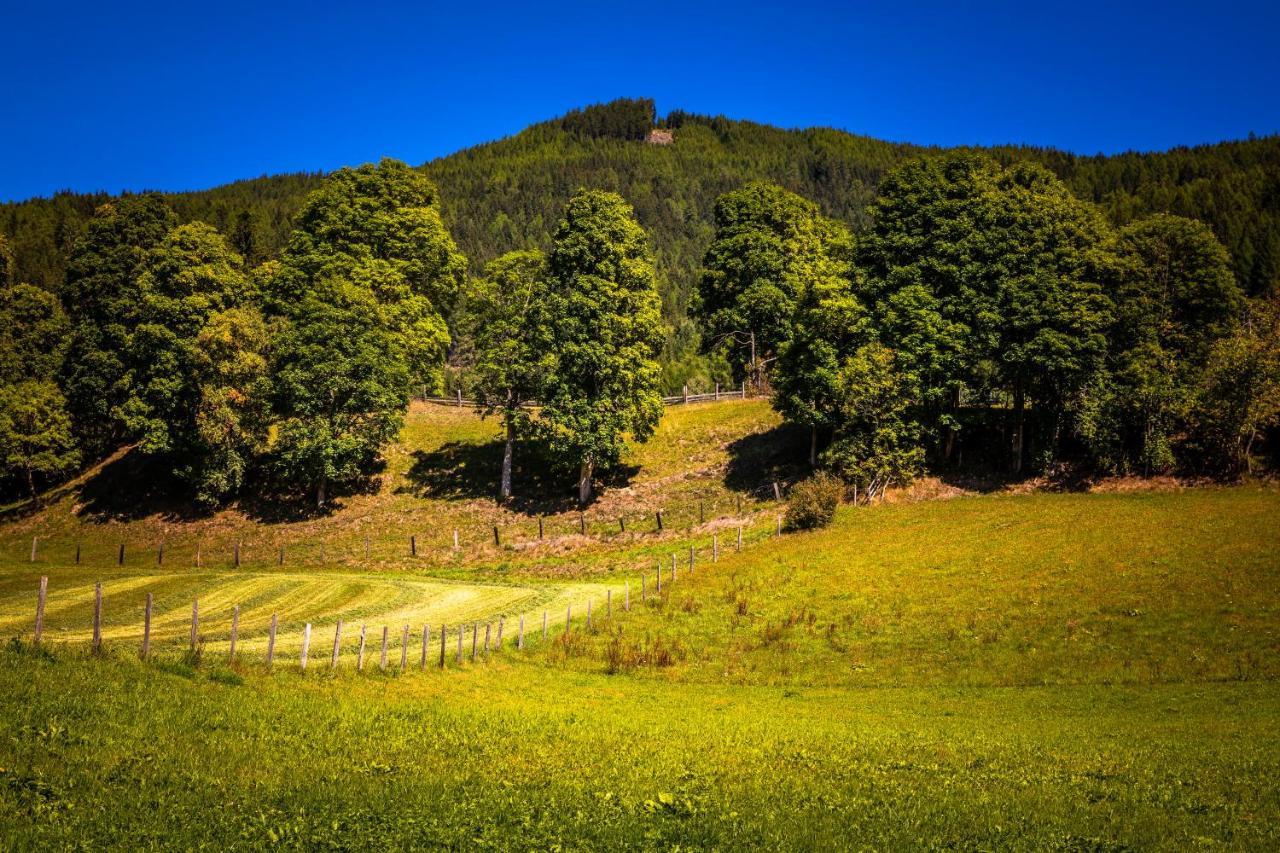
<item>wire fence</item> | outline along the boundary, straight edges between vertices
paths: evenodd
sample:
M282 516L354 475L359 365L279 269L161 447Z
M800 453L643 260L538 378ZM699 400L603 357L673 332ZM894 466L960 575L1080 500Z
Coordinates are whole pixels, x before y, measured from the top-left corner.
M724 389L717 383L713 392L690 393L686 385L682 394L662 398L663 403L668 406L704 402L722 402L748 399L748 389L745 381L736 389ZM415 398L423 402L459 408L475 408L480 405L475 399L464 397L461 389L456 390L454 397L429 396L424 388L422 393ZM535 401L521 401L520 408L536 409L542 407L542 403Z

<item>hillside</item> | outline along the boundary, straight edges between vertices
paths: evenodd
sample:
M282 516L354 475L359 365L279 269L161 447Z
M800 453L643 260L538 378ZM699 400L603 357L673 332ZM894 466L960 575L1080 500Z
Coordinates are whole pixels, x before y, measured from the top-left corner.
M676 132L674 145L649 145L637 140L583 134L559 119L535 125L512 137L467 149L421 166L440 186L448 225L475 268L508 249L547 245L567 196L582 186L618 191L634 205L640 222L651 233L666 282L661 283L665 315L674 329L667 360L675 361L693 344L694 329L684 322L694 277L710 238L713 204L718 195L754 179L770 180L816 201L823 212L861 228L881 175L905 159L928 151L918 146L885 142L832 129L785 130L748 121L690 115L678 111L663 119ZM1032 159L1045 163L1081 197L1098 203L1118 224L1160 210L1205 220L1232 253L1236 274L1250 293L1263 292L1280 277L1280 137L1269 137L1154 153L1130 153L1114 156L1081 156L1048 149L1009 146L989 150L999 160ZM323 176L298 174L255 178L200 192L173 194L169 198L183 220L203 219L217 226L252 264L274 256L283 245L295 210ZM0 230L10 237L16 257L16 279L56 289L63 278L66 254L93 210L107 195L62 193L54 197L0 205Z

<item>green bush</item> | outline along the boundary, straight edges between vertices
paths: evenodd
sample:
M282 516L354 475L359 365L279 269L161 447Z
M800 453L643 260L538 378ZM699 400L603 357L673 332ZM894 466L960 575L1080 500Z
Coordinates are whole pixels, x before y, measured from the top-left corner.
M833 519L843 493L843 486L840 480L829 474L821 473L796 485L792 490L785 518L785 527L790 530L812 529L827 526Z

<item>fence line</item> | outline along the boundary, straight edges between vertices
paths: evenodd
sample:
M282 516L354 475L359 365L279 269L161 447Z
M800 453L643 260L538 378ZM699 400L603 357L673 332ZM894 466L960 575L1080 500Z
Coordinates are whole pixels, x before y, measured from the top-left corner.
M738 389L723 389L717 384L715 390L710 392L689 393L687 385L682 394L662 397L662 402L668 406L702 402L721 402L733 400L744 400L749 398L745 381ZM459 408L476 408L480 405L475 399L463 397L460 389L453 397L430 396L425 392L414 397L421 402ZM530 400L519 403L521 408L530 409L542 408L543 404L537 401Z
M465 635L471 633L470 662L481 661L479 639L480 620L458 623L454 631L456 642L455 665L462 666ZM105 596L102 582L95 582L91 648L95 656L103 654L103 611ZM199 597L192 599L189 660L196 665L200 664L207 635L201 632ZM152 657L153 595L148 592L143 617L143 631L139 656L144 662ZM484 622L483 660L503 650L502 637L506 614L498 614L496 642L491 643L492 617ZM49 577L41 576L39 585L33 646L41 646ZM268 671L273 671L280 614L273 612L270 619L264 663ZM236 664L237 642L241 627L239 605L234 605L231 618L227 664ZM329 670L338 670L341 661L344 618L337 616ZM306 674L313 623L303 622L298 670ZM411 625L404 624L400 638L400 674L407 671ZM390 625L382 625L378 671L387 672ZM432 635L430 625L424 625L422 631L420 668L426 670ZM361 624L354 671L361 673L364 668L366 626ZM566 607L566 619L563 632L550 640L551 645L574 632L574 607L571 601ZM449 627L447 623L440 626L439 643L439 668L445 669ZM593 622L593 599L589 595L585 602L584 629L590 632L599 625L599 617ZM526 650L525 613L520 613L516 650ZM605 621L613 621L612 586L605 588ZM677 581L678 553L672 552L668 591ZM630 579L624 579L622 613L630 613ZM662 559L657 563L655 596L663 596ZM548 647L549 632L548 611L542 612L542 638L544 647ZM642 603L648 600L646 574L639 572ZM689 571L693 574L698 546L689 547ZM718 559L718 539L713 535L710 545L713 563ZM739 544L743 537L743 526L739 525L737 533Z

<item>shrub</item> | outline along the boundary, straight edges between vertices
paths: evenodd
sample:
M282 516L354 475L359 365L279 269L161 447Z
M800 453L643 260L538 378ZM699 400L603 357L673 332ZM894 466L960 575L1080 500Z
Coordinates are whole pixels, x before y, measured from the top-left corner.
M798 484L791 490L791 498L786 512L785 521L786 528L792 530L812 529L827 526L833 519L843 491L843 486L838 479L824 472Z

